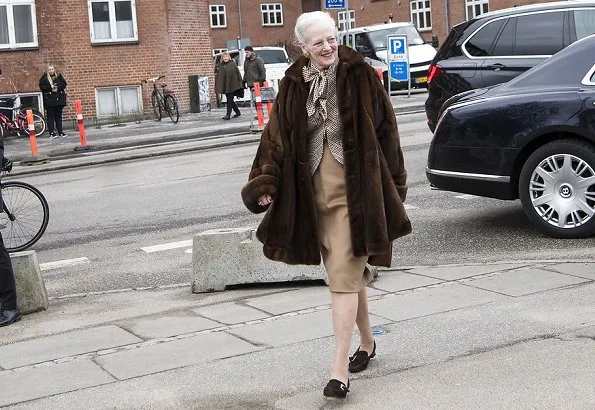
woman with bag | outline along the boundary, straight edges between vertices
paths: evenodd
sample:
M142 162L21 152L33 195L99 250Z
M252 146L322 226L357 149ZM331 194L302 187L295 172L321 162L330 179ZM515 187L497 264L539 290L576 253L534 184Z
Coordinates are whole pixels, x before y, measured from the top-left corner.
M226 98L227 110L226 115L221 119L225 120L229 120L232 109L235 113L232 118L238 118L241 114L234 100L234 98L242 87L242 78L239 70L234 60L230 56L229 52L224 52L221 57L221 62L217 68L216 75L216 92L219 94L225 94Z
M66 137L66 135L63 131L62 120L62 112L65 105L66 107L66 95L65 90L67 83L61 73L57 73L53 65L49 64L45 73L41 77L39 83L39 87L43 94L44 104L47 114L46 116L48 129L51 138ZM54 123L58 134L57 136L54 131Z

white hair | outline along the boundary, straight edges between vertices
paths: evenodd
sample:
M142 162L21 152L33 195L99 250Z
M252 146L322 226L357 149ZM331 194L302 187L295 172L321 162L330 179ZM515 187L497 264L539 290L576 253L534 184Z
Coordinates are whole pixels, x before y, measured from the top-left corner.
M298 45L306 43L304 33L308 27L315 25L319 25L326 26L334 30L334 34L338 36L338 31L334 19L328 13L320 11L316 11L312 12L302 13L298 18L295 25L294 32L296 41Z

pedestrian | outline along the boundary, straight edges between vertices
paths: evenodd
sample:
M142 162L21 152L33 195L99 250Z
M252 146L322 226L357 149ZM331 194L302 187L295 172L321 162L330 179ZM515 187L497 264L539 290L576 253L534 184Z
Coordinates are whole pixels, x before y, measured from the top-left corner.
M236 113L232 116L235 118L239 117L241 113L236 104L234 99L239 90L243 90L242 83L242 77L235 61L230 56L229 52L222 52L221 61L217 68L215 81L216 85L216 92L219 94L225 94L227 107L226 115L221 119L229 121L232 110Z
M2 235L0 232L0 327L6 326L18 321L22 318L17 305L17 300L16 287L14 275L10 257L3 241ZM0 150L1 166L3 171L11 171L13 162L4 157L4 147L2 134L0 132ZM0 190L0 204L2 203L1 192ZM4 212L2 207L0 207L0 212Z
M43 94L44 106L46 110L46 117L48 129L51 138L66 137L66 135L63 131L62 120L62 115L63 109L66 105L66 95L65 90L67 83L62 74L57 72L53 64L49 64L46 71L41 77L39 83L39 87ZM57 129L57 134L53 131Z
M283 79L269 120L263 132L247 183L242 190L242 198L247 208L255 214L267 211L255 234L264 245L265 257L290 264L320 264L321 257L328 275L331 300L335 350L330 380L322 392L326 397L345 397L349 389L348 372L358 372L366 369L371 358L376 355L376 345L370 326L366 287L373 278L366 264L390 267L392 254L392 241L411 232L411 224L402 205L407 193L406 174L395 115L390 100L374 70L355 50L337 44L337 27L328 13L317 11L301 14L295 26L296 41L303 53L287 71ZM360 346L352 356L348 357L354 324L358 326Z
M251 90L254 86L254 82L258 82L260 86L263 86L264 81L266 81L266 69L262 58L258 57L254 51L253 46L246 46L244 49L246 57L244 63L244 72L243 81Z

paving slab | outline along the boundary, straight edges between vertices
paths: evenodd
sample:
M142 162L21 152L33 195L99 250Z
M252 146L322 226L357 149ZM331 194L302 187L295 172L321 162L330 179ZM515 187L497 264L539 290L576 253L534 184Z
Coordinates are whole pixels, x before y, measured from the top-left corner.
M30 340L8 345L0 346L0 367L7 369L19 367L90 352L141 342L142 340L130 333L114 325L108 325L51 336Z
M382 272L377 280L372 284L373 288L389 292L395 292L427 286L443 282L443 280L399 271L393 272Z
M432 277L451 281L501 271L522 267L528 265L525 263L505 263L503 264L475 265L455 265L432 267L422 267L409 270L410 273Z
M110 354L96 358L96 362L116 378L122 380L178 368L194 364L205 363L260 350L261 348L223 332L215 332L147 346L142 346L138 348Z
M529 268L509 271L487 277L477 278L466 282L467 285L500 293L511 296L521 296L581 283L588 282L589 279L566 275L556 273L537 268Z
M595 280L595 262L591 263L584 262L586 263L564 263L548 266L548 269L554 270L561 273L569 275L577 276L590 279Z
M183 312L176 312L176 313L155 317L151 317L118 323L123 328L127 330L131 333L141 338L146 339L164 338L220 327L221 324L211 320Z
M331 299L329 290L327 286L319 286L317 287L308 287L306 288L249 299L245 303L249 305L270 313L274 315L278 315L286 313L305 309L318 306L331 305ZM386 293L380 290L367 288L368 296L373 296Z
M484 304L504 299L506 296L455 283L451 283L440 286L429 288L422 288L403 294L391 295L375 301L370 301L369 308L370 313L396 321L400 321L472 306Z
M333 335L331 309L324 310L311 313L279 318L231 330L229 332L249 341L256 344L276 347L327 337ZM391 323L386 319L371 315L370 318L372 327Z
M192 312L212 320L226 324L234 324L247 322L253 320L263 319L271 316L271 315L249 306L247 306L242 303L225 303L193 309Z
M115 381L111 376L89 360L78 360L70 362L37 367L16 371L0 371L0 406L4 406L35 399L108 383Z

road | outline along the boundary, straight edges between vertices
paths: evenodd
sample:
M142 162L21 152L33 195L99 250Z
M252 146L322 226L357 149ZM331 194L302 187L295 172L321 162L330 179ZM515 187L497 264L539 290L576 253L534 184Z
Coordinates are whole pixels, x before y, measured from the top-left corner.
M241 203L240 190L245 182L256 148L255 143L198 152L47 173L19 178L40 188L47 198L51 209L50 223L44 236L34 247L44 270L48 292L53 297L83 293L189 283L191 274L191 240L193 235L208 229L256 225L261 217L250 214ZM575 240L562 240L545 237L532 228L525 216L518 201L508 202L431 190L425 176L425 164L431 135L421 113L405 115L398 118L410 186L406 204L414 229L412 234L397 241L394 247L394 263L401 266L528 259L585 259L593 257L593 239Z

